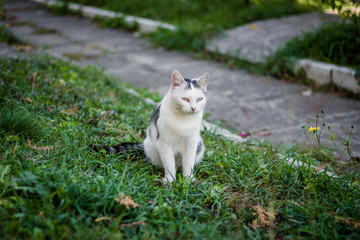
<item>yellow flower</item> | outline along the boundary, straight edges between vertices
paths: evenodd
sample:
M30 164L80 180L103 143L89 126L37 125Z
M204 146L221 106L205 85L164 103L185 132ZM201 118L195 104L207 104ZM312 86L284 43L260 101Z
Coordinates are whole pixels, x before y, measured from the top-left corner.
M5 27L5 28L9 28L10 26L10 24L6 24Z
M318 130L321 128L319 127L312 127L310 126L308 130L309 132L313 132Z

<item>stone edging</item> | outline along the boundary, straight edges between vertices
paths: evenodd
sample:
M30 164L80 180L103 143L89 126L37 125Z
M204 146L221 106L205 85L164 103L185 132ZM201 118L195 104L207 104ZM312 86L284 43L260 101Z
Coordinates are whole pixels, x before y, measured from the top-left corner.
M96 7L86 6L79 4L73 3L69 3L68 8L74 11L81 11L82 15L87 18L93 18L96 16L107 18L124 17L125 21L131 24L132 23L137 22L139 25L139 32L153 32L159 27L167 28L168 29L173 30L177 29L173 25L144 18L132 16L127 16L121 13L116 12L97 8ZM30 1L51 6L52 5L61 5L65 4L61 1L53 0L30 0Z
M296 62L293 69L295 73L302 69L305 71L307 77L315 81L318 86L325 85L333 84L337 86L347 90L353 93L358 94L360 93L360 79L355 78L356 71L346 67L342 67L337 65L315 61L306 59L303 59Z

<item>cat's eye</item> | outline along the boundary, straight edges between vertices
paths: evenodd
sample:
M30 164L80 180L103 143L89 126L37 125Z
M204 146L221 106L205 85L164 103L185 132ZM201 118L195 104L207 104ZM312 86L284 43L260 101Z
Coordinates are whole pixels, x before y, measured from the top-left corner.
M188 98L182 98L183 101L190 102L190 99Z
M199 102L203 100L203 97L199 98L197 98L197 102Z

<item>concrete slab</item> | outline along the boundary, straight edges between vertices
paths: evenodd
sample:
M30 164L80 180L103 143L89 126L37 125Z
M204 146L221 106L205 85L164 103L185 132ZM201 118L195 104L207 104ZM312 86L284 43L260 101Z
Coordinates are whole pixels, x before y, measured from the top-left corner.
M264 62L267 56L268 56L292 38L297 36L305 32L308 32L320 27L324 22L335 21L339 21L340 17L335 15L327 14L319 12L315 12L282 18L258 21L243 25L225 32L225 36L220 36L216 37L207 43L206 49L210 51L216 51L222 54L227 54L244 59L250 62Z
M137 36L132 37L128 37L129 35L130 34L119 32L114 36L113 36L106 38L93 38L82 40L84 41L88 44L95 45L100 47L105 50L110 52L110 54L120 52L130 52L137 51L138 49L138 45L146 46L150 44L147 41L142 38L136 37ZM133 43L136 42L136 44Z
M70 40L67 39L59 33L50 33L38 34L36 33L36 29L32 26L15 26L17 25L11 26L10 24L9 30L13 32L14 34L20 38L27 38L27 41L31 42L33 45L44 46L42 47L51 46L63 45Z

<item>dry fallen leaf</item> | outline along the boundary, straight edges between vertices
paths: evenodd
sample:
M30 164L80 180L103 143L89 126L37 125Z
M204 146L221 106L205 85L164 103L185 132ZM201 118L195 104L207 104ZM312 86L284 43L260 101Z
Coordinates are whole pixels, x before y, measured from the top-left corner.
M130 196L125 196L124 194L120 193L119 196L121 198L114 198L115 201L119 203L119 204L125 206L127 210L128 209L131 207L140 207L140 205L136 203L132 200Z
M123 224L121 224L120 227L126 227L126 228L134 226L142 225L146 225L147 224L143 221L139 221L135 222Z
M100 218L96 218L95 221L95 222L108 221L112 219L112 217L98 217Z
M32 73L29 77L29 81L30 81L32 87L34 87L36 80L37 72Z
M32 145L31 142L31 140L27 140L27 144L25 144L29 147L30 147L35 151L47 151L55 149L52 147L47 146L41 147L43 146L37 147L36 145Z
M254 219L250 226L254 229L261 227L266 227L270 226L271 222L273 222L275 218L276 213L272 212L268 212L263 208L260 206L250 206L257 212L253 214L258 216L258 218ZM260 225L259 226L258 219L260 223Z
M262 136L268 136L272 134L271 132L258 132L254 134L257 134L255 135Z
M48 112L52 112L52 109L50 107L46 106L45 108Z
M25 99L28 103L32 103L32 100L29 98L25 98Z
M97 118L93 119L88 119L85 121L89 124L94 124L95 125L99 122L100 118Z
M360 229L360 222L357 222L351 219L347 219L342 217L336 217L336 222L337 222L341 221L347 223L345 224L351 225L357 229Z
M80 111L80 107L76 106L73 106L73 107L63 110L62 113L71 114L69 115L76 114Z
M41 210L38 215L39 218L44 219L45 218L43 212Z
M27 45L20 45L14 44L13 47L20 51L29 51L31 48L31 46Z

